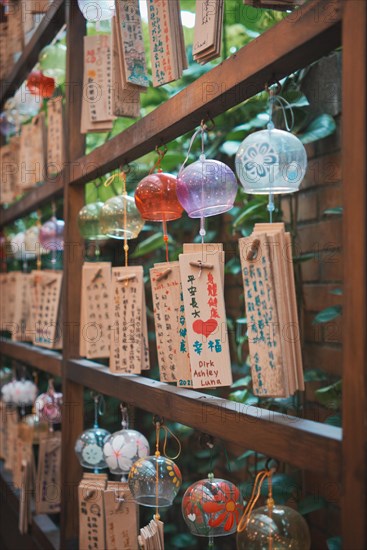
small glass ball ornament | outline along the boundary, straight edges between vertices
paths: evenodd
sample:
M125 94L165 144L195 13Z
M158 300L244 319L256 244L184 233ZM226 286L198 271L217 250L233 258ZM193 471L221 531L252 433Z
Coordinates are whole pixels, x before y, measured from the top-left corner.
M227 212L233 207L238 188L236 177L230 168L222 162L211 159L207 159L203 153L199 160L181 170L178 176L177 183L177 197L190 218L203 218L221 214Z
M150 451L149 444L145 436L136 430L129 429L129 425L128 412L126 407L121 404L122 423L122 429L113 433L105 443L103 449L103 453L105 461L112 474L121 475L125 481L125 477L129 472L135 461L148 455Z
M41 421L42 420L49 423L49 425L61 423L63 394L55 391L51 379L49 382L49 386L46 393L43 393L38 396L35 402L36 413L39 417Z
M182 483L182 475L177 465L169 458L157 454L139 460L134 464L130 471L128 480L130 490L134 499L138 504L149 507L167 507L172 505L174 499L178 493Z
M237 175L247 193L254 194L268 194L291 193L297 191L305 175L307 164L307 156L305 148L300 140L294 135L287 131L275 129L270 122L268 129L255 132L246 138L239 147L235 161Z
M236 532L237 526L243 510L243 504L241 494L239 490L232 482L221 479L215 478L213 474L209 474L207 479L200 480L189 487L185 493L182 502L182 513L185 521L190 531L193 535L205 537L213 537L226 536Z
M106 235L102 233L100 217L101 215L101 211L104 205L104 203L100 201L94 203L90 203L84 206L80 211L78 215L78 225L81 236L86 240L96 241L99 240L106 240Z
M40 229L39 237L40 243L43 248L48 251L59 251L63 250L64 246L64 221L56 218L56 216L52 216L52 218L43 224Z
M25 247L25 251L27 255L27 259L33 257L38 254L45 254L48 252L40 245L40 227L35 225L29 228L25 231L24 242Z
M10 383L6 384L1 388L2 398L5 403L10 404L21 407L25 407L33 404L36 398L38 390L37 386L32 382L28 380L23 379L19 380L14 380Z
M25 232L20 232L10 238L10 255L14 257L14 259L19 260L23 260L25 257Z
M93 469L95 473L102 469L107 468L107 465L104 459L103 452L103 447L108 438L111 436L110 432L98 426L98 416L104 414L104 400L102 395L94 395L94 423L93 427L84 431L77 439L75 445L75 452L82 467L89 469Z
M164 221L172 221L181 218L183 212L183 208L178 200L176 190L177 181L176 177L170 174L160 171L150 174L141 180L135 192L135 203L143 219L149 221L161 222Z
M51 44L42 49L39 56L39 64L42 71L45 76L54 79L58 85L62 84L65 80L66 64L66 54L67 50L66 46L58 42L55 44Z
M78 5L85 19L91 22L95 22L99 21L108 20L112 18L115 14L115 4L114 0L78 0Z
M265 506L255 509L249 517L245 529L237 534L237 550L267 550L271 548L274 550L309 550L311 547L311 542L309 529L305 520L298 512L289 507L281 505L276 505L272 506Z
M29 76L27 80L27 87L30 93L41 98L51 98L54 93L56 84L54 78L51 78L45 75L40 71L32 71Z
M106 202L101 209L100 216L101 231L106 236L117 239L124 239L128 240L137 238L144 225L144 222L135 204L134 198L126 194L113 197Z

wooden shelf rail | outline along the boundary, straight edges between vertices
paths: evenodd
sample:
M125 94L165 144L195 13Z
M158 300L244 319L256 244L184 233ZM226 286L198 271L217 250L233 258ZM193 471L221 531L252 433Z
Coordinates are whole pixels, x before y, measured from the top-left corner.
M263 90L266 83L274 82L315 61L341 45L342 0L312 0L294 13L254 40L170 99L130 127L89 154L73 162L71 167L70 184L83 184L116 168L119 164L131 162L150 152L161 143L167 143L198 126L203 118L213 118Z
M32 515L30 531L27 535L22 535L20 539L17 533L19 517L20 498L19 491L14 487L11 474L5 470L2 460L0 463L0 481L1 509L2 513L0 518L1 532L2 539L8 548L21 548L28 549L39 548L43 550L59 550L60 546L60 533L58 528L47 515L34 515L34 506L32 506Z
M40 51L55 37L65 22L65 0L54 0L33 35L30 41L26 46L19 59L7 77L3 79L0 85L0 106L2 111L3 105L7 99L13 96L16 91L21 85L29 73L33 68L37 62Z
M0 355L3 355L20 362L48 373L51 375L60 377L62 372L62 357L60 353L31 345L31 344L16 342L3 338L0 339Z
M260 452L304 470L309 470L325 475L327 471L331 479L341 479L341 451L342 429L256 407L233 402L196 391L171 386L165 383L134 375L116 375L111 373L107 367L87 360L71 360L66 363L66 375L70 380L126 402L141 409L191 427L242 447Z

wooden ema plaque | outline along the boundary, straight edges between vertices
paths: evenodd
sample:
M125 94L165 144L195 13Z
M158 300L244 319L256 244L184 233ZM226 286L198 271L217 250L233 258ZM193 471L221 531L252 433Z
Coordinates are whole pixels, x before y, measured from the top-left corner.
M65 153L63 117L63 101L62 96L60 96L48 100L47 105L47 175L58 174L63 169L65 158Z
M104 491L106 487L107 479L107 475L103 474L84 474L78 490L79 510L79 550L97 550L106 549L104 500Z
M40 438L37 473L36 492L36 514L48 514L60 512L60 504L61 496L60 492L61 482L61 432L50 432Z
M259 396L287 397L304 388L299 331L292 260L290 236L284 233L284 224L257 224L252 235L239 241L249 339L249 345L254 393Z
M47 271L45 270L32 272L33 278L33 285L31 299L31 317L33 325L32 333L34 330L33 343L39 346L51 349L58 349L62 347L62 330L60 319L60 302L63 272L59 271Z
M160 372L160 380L166 382L177 382L177 386L192 386L189 354L188 349L187 332L179 262L157 263L150 271L151 284L152 290L158 359Z
M193 49L193 58L202 65L220 56L221 49L224 9L224 0L217 0L213 1L203 0L196 0L196 12L194 36Z
M14 169L12 161L12 154L10 145L3 145L0 149L1 186L0 195L0 204L6 204L12 201L14 197L13 181L11 175Z
M139 515L138 505L134 501L127 483L117 482L108 482L104 495L105 522L106 532L106 550L139 550L137 539L138 535Z
M110 356L111 306L110 291L111 287L111 264L107 262L91 262L83 264L82 277L81 321L80 334L80 354L90 359L97 358L107 358Z
M17 272L9 272L7 273L0 273L0 296L1 300L0 307L1 330L13 333L14 329L15 313L16 291Z
M16 278L15 308L14 315L14 329L12 332L12 339L18 341L32 341L30 321L30 298L32 275L27 273L17 273Z
M45 113L41 113L32 119L31 123L23 125L21 130L20 145L20 151L19 156L21 160L21 176L19 182L20 190L23 191L32 188L39 182L43 181L45 176L46 135Z
M111 302L111 313L112 317L111 336L110 370L115 373L131 373L138 374L149 367L149 352L147 340L147 330L144 326L146 322L145 305L145 298L143 282L143 266L132 266L130 267L117 267L112 269Z
M232 384L232 377L224 299L221 271L221 255L219 251L211 256L210 262L202 262L202 253L183 254L179 257L189 349L193 388L228 386Z

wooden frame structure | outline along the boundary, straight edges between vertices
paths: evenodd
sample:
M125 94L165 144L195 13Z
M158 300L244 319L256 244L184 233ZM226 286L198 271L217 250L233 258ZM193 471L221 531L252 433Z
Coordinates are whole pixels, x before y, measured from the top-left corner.
M0 211L0 226L4 226L63 193L66 225L64 272L64 354L45 351L29 345L6 341L0 342L0 353L51 373L62 375L66 415L63 420L62 451L62 508L60 546L63 550L76 547L78 514L76 493L81 471L74 453L74 441L82 430L84 386L131 403L145 410L157 413L223 439L263 453L342 483L342 526L343 548L356 550L367 548L367 351L366 347L367 265L367 163L365 154L367 141L367 2L360 0L311 0L278 24L129 128L88 155L84 157L84 139L79 130L82 83L82 58L85 23L75 1L54 0L46 17L0 91L0 104L12 94L35 62L39 49L52 38L66 20L68 48L67 71L67 125L68 161L57 181L45 182L8 209ZM343 46L343 110L344 218L343 243L345 266L344 270L343 399L343 430L306 420L287 417L255 407L248 407L141 377L113 375L106 367L78 358L81 269L82 256L73 254L75 243L81 244L77 224L77 214L84 201L83 184L152 150L160 141L166 143L197 126L201 119L216 116L262 90L265 82L272 82L319 59L339 46Z

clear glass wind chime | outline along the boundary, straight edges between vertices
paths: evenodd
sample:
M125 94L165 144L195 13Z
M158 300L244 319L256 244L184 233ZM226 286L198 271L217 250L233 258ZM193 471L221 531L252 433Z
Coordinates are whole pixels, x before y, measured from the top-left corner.
M288 101L276 93L271 88L265 87L269 94L269 121L266 129L255 132L248 136L241 144L236 155L235 162L237 175L246 193L253 194L269 194L269 200L267 208L269 212L270 222L272 222L275 208L274 201L274 194L292 193L297 191L304 177L307 166L307 154L302 142L291 132L294 125L294 113ZM276 129L273 121L274 111L276 106L282 110L286 130ZM287 117L287 110L290 114L290 124ZM280 92L280 85L277 85L276 92Z

